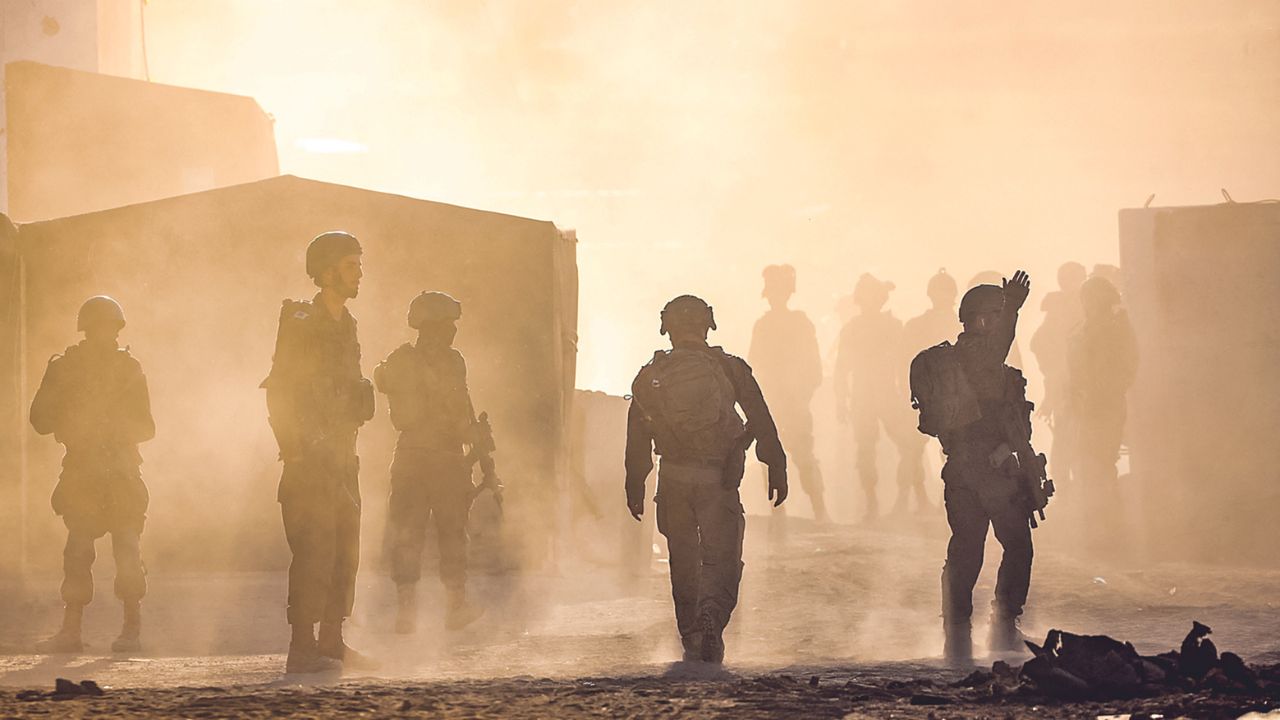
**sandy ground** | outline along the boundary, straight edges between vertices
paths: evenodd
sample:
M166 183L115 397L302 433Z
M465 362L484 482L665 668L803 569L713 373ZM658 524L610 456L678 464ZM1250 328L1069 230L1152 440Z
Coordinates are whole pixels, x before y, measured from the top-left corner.
M563 558L556 573L473 577L473 595L489 609L481 623L457 634L442 631L436 582L425 583L420 633L407 637L392 634L393 587L373 571L364 572L348 640L384 663L380 672L305 679L281 674L288 632L283 620L284 574L153 575L146 607L145 652L135 657L112 656L108 648L119 622L119 605L111 598L109 559L98 574L98 598L86 614L86 653L45 658L30 653L33 643L57 627L57 576L39 577L6 592L0 622L0 715L14 717L132 715L193 717L351 714L453 717L705 716L914 717L1098 716L1127 706L1034 707L1019 701L967 697L949 686L966 673L941 666L937 585L946 532L940 517L919 518L899 527L818 526L792 518L785 546L769 543L766 518L751 517L741 603L727 634L727 665L717 674L679 664L665 565L657 555L650 569L630 574L589 562L589 551ZM1194 619L1212 626L1217 645L1255 663L1280 663L1280 573L1167 565L1141 568L1109 567L1040 552L1024 629L1035 639L1052 627L1129 639L1144 653L1176 648ZM1138 707L1173 715L1234 717L1247 709L1268 710L1267 704L1181 696ZM18 699L21 691L52 690L54 678L93 679L108 689L103 697ZM981 609L989 600L998 556L994 544L974 604ZM985 637L981 610L974 638Z

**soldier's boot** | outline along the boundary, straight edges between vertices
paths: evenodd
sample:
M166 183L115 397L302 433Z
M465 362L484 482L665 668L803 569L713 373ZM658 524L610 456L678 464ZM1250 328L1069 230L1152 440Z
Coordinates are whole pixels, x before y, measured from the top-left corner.
M866 509L863 518L864 522L871 523L876 522L880 517L877 493L873 486L865 491L866 499Z
M899 484L894 504L890 513L895 516L902 516L907 514L909 510L910 488Z
M967 667L973 664L971 625L968 621L963 622L944 622L944 659L948 664L958 667Z
M465 590L449 590L445 616L445 628L450 631L459 630L476 621L484 614L485 609L471 604L466 600Z
M121 632L112 645L113 652L122 653L137 652L141 650L140 634L141 626L140 601L126 601L124 605L124 614Z
M413 634L416 630L416 625L418 610L417 603L416 584L407 583L397 586L397 616L395 624L395 633L400 634Z
M723 663L725 649L722 636L722 629L716 621L709 615L704 615L700 621L701 647L701 660L706 663L719 665Z
M322 655L318 652L314 631L311 624L297 624L292 626L292 635L286 665L286 674L340 673L343 668L342 662L333 658Z
M683 649L683 655L682 660L685 662L700 662L702 655L702 634L700 630L681 637L681 641Z
M939 507L929 500L925 487L923 483L917 483L914 489L916 500L916 512L920 515L932 515L937 513Z
M38 653L43 654L80 653L84 648L81 635L83 606L68 604L64 606L64 615L61 627L54 635L38 643L36 647Z
M371 658L353 649L345 643L342 630L342 621L335 622L324 622L320 623L317 650L319 655L340 661L344 668L356 670L376 670L380 668L380 664Z
M1020 629L1018 616L1004 613L998 611L992 613L989 637L988 647L991 652L1001 653L1012 652L1026 652L1028 649L1025 643L1027 639Z

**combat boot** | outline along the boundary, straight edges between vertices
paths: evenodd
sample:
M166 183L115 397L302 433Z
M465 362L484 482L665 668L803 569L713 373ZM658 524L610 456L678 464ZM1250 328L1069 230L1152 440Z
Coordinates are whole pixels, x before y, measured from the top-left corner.
M64 606L64 617L60 628L57 633L45 640L38 643L36 647L37 652L41 654L56 654L81 652L84 648L81 635L83 606L68 604Z
M124 603L124 616L122 628L120 634L112 644L112 652L123 653L137 652L141 650L140 635L141 625L140 602L134 601Z
M318 655L340 661L344 668L358 670L377 670L381 666L375 660L356 651L344 642L342 630L342 621L336 622L324 622L320 624L317 646Z
M416 584L397 585L397 616L395 624L395 633L400 634L412 634L416 631L417 605Z
M445 614L445 628L451 631L460 630L480 618L485 612L484 608L478 607L467 602L464 591L450 591Z
M700 627L702 639L701 658L702 662L719 665L723 663L725 649L721 634L722 630L712 617L704 614Z
M960 667L966 667L973 665L973 657L971 631L971 625L968 621L944 623L944 658L949 665Z
M815 520L817 524L822 525L831 524L831 519L826 509L824 495L821 493L817 493L810 496Z
M989 637L988 647L991 652L1003 653L1008 652L1024 652L1028 650L1025 643L1027 639L1020 629L1018 616L997 612L992 613Z
M868 523L874 523L878 521L880 517L879 507L877 493L873 487L866 492L866 509L863 518L863 522Z
M898 517L906 515L909 510L909 489L905 486L899 485L894 504L890 512L891 515Z
M340 673L343 668L342 662L333 658L319 654L312 626L308 624L298 624L292 626L292 635L286 665L286 674Z
M701 631L695 631L695 632L682 636L681 640L683 651L682 662L700 662L702 657L702 648L703 644Z

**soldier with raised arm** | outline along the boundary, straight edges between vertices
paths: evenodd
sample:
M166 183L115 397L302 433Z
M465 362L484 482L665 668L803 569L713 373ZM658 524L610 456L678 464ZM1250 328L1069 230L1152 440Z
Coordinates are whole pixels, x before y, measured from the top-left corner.
M673 599L685 660L720 664L724 658L723 631L737 602L742 570L742 546L746 521L739 494L747 450L754 440L757 458L768 466L768 495L777 507L787 498L787 460L765 400L747 362L707 343L708 332L716 328L712 307L699 298L684 294L667 303L661 314L660 334L668 335L673 349L657 352L633 380L627 430L625 487L628 510L639 521L645 509L645 482L653 468L652 453L660 455L656 501L657 526L668 540ZM736 408L741 407L746 417L745 425Z
M334 231L321 234L311 241L306 254L306 271L320 290L311 301L284 300L271 372L262 385L266 390L270 423L276 437L284 467L278 491L286 536L293 557L290 565L287 619L293 630L286 667L287 673L308 673L368 668L373 664L346 644L342 625L353 609L360 548L361 503L356 450L357 429L373 415L373 385L362 376L356 322L345 304L357 296L362 275L360 243L349 233Z

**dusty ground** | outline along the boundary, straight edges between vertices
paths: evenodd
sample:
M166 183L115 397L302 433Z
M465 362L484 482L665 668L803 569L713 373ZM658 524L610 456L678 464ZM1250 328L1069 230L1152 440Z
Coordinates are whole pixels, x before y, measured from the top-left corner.
M0 629L0 716L101 716L107 714L197 717L355 714L451 717L641 716L970 717L1042 716L1087 717L1141 708L1167 716L1229 717L1274 706L1244 700L1188 696L1107 705L1037 706L1018 698L991 700L950 686L966 673L945 668L936 660L942 640L937 616L938 570L945 541L940 518L922 518L898 528L818 527L793 519L785 549L768 545L765 518L751 518L741 605L727 636L728 663L723 673L709 674L678 664L665 565L657 557L650 570L629 574L590 563L590 551L564 558L557 573L474 577L475 596L490 608L480 626L448 635L439 627L437 587L426 583L421 631L410 639L390 633L392 587L372 570L364 575L348 639L385 663L383 672L300 682L281 673L288 632L283 620L284 575L152 576L145 630L146 652L136 657L111 657L108 648L118 624L118 605L111 599L109 558L99 574L99 596L85 619L89 650L81 656L42 657L30 654L32 644L57 626L57 576L42 577L4 593ZM1214 628L1217 645L1256 663L1280 663L1280 573L1161 565L1139 569L1078 562L1053 552L1041 551L1025 628L1035 638L1051 627L1131 639L1142 653L1176 648L1194 618ZM52 689L54 677L95 680L108 689L103 697L18 699L23 691ZM997 558L993 548L975 605L988 601Z

